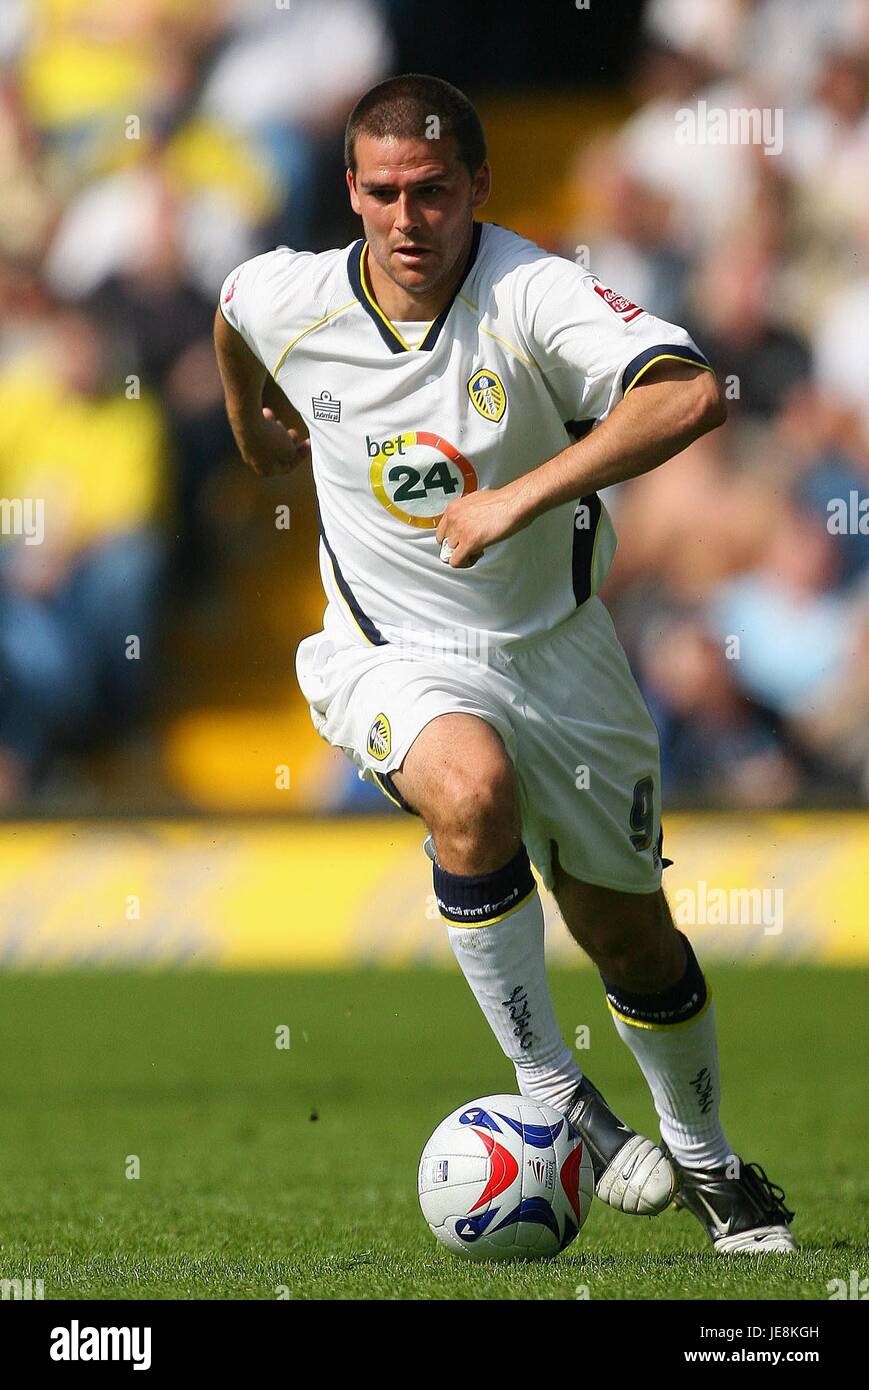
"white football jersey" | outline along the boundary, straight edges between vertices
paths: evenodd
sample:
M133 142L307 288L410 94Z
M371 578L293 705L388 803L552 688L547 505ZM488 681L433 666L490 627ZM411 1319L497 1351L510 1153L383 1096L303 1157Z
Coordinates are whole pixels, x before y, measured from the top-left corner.
M222 312L282 388L309 427L320 522L320 569L328 600L324 625L360 642L430 641L432 632L463 633L469 650L520 642L553 628L598 590L616 550L613 527L597 494L555 506L510 539L494 543L470 569L453 569L442 561L435 530L448 502L479 488L499 488L543 463L600 422L652 364L666 357L709 366L687 333L615 293L585 269L494 223L476 223L463 278L450 303L419 337L417 324L410 342L382 312L370 291L366 241L318 254L279 248L245 262L227 277L219 297Z

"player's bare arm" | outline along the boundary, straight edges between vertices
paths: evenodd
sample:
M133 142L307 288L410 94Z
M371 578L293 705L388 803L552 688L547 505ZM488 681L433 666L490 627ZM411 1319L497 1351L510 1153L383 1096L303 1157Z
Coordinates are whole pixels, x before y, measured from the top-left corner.
M437 530L438 540L449 542L451 567L466 568L474 563L487 547L518 532L544 512L560 504L651 471L724 422L727 409L712 371L672 360L652 367L598 428L540 466L501 488L476 491L447 505Z
M239 334L217 310L214 323L214 337L217 360L223 386L227 415L242 459L260 476L270 476L288 473L300 463L310 461L310 442L278 416L283 413L277 398L271 407L263 404L263 389L272 381L267 371Z

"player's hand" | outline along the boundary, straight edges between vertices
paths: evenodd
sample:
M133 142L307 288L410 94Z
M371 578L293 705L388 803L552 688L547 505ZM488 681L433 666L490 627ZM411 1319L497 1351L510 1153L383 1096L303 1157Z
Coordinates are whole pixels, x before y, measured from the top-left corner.
M289 473L300 463L310 461L311 453L310 440L301 438L297 430L285 426L267 406L262 408L262 420L251 433L245 436L242 454L245 462L260 476L272 476Z
M437 527L436 536L442 546L441 559L454 568L469 568L479 560L487 547L516 533L531 522L520 512L508 487L498 489L485 489L471 493L448 504Z

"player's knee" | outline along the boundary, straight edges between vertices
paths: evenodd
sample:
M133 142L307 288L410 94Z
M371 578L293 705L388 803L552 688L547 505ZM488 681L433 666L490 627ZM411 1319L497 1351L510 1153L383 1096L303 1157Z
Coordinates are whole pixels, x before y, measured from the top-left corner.
M432 829L437 847L449 845L455 853L475 857L504 857L508 847L519 835L519 823L515 776L507 755L502 758L489 758L479 762L457 759L443 769L437 801L432 817Z
M492 829L511 818L515 793L514 775L509 761L489 760L482 764L470 765L459 760L444 771L441 784L440 819L467 833Z

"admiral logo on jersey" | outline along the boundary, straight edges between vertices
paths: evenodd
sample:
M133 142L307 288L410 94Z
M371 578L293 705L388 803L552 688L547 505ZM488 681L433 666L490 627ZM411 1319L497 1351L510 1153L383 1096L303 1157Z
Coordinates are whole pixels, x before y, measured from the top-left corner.
M324 390L319 397L312 397L312 406L314 418L320 420L335 422L340 422L341 408L341 401L333 398L329 392Z

